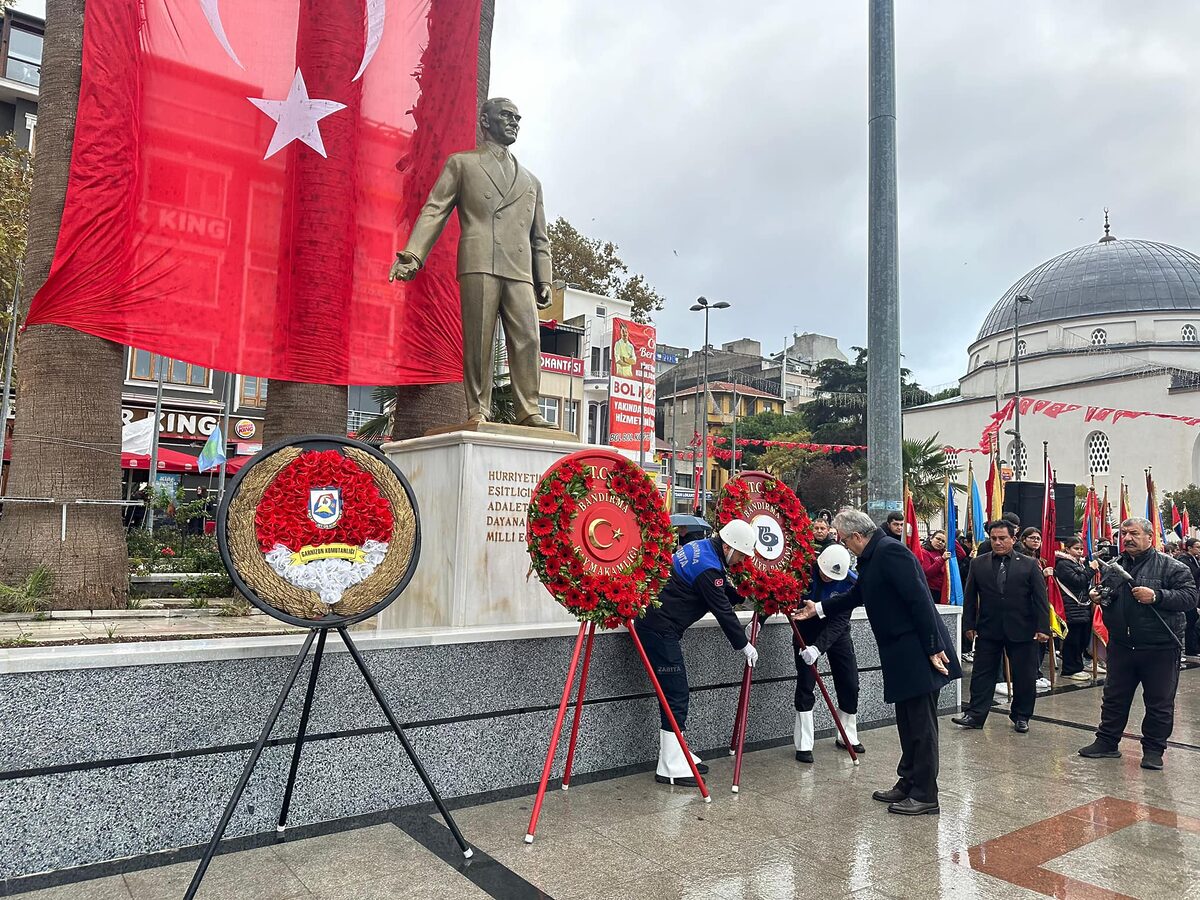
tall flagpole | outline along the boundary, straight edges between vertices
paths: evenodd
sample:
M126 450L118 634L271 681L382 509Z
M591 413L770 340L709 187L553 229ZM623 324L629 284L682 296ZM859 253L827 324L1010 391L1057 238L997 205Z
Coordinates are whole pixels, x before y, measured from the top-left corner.
M227 470L227 457L230 413L233 397L233 387L238 377L233 372L227 372L224 395L224 405L221 434L222 448L222 460L219 468L217 505L219 506L223 499Z
M146 519L148 532L153 536L154 526L154 521L157 467L159 446L159 424L161 413L164 381L167 364L171 361L159 354L155 404L152 416L153 423L152 427L148 490L148 496L150 504Z
M16 339L16 326L19 304L19 290L22 274L22 264L18 264L16 277L14 281L10 319L6 336L3 373L2 397L0 397L0 496L3 496L3 458L6 446L8 420L10 412L10 395L12 384L13 363Z

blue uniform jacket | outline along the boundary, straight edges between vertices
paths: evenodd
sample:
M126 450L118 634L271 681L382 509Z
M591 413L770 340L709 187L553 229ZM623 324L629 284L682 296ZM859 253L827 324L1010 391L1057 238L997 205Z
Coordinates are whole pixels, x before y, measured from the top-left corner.
M734 649L741 650L748 642L740 622L732 607L743 601L728 579L721 550L712 537L684 545L675 552L672 563L672 574L659 596L661 607L647 611L643 624L664 636L679 639L685 630L709 612L714 615Z

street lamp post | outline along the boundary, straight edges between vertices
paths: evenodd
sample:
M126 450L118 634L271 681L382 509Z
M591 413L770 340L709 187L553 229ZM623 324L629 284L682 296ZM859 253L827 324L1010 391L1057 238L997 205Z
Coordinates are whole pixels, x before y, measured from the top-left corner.
M704 433L701 437L703 444L701 475L702 481L700 497L702 515L706 515L707 507L708 479L709 388L708 379L709 335L709 311L715 309L726 309L730 307L729 303L722 301L711 303L702 295L690 308L691 311L703 311L705 324L704 333L704 345L702 351L704 355L702 380L703 384L704 411L703 416Z
M1014 339L1013 348L1014 370L1014 392L1015 396L1014 415L1014 448L1012 461L1015 477L1019 479L1024 478L1021 466L1022 441L1020 429L1020 377L1019 373L1020 361L1019 315L1022 304L1032 304L1032 298L1022 294L1014 297Z

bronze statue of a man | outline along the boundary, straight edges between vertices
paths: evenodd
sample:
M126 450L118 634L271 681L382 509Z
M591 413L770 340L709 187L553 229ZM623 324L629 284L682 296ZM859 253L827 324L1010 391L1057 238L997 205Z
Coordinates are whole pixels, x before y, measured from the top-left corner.
M519 164L508 148L516 141L521 116L511 100L495 97L483 103L479 121L485 137L482 147L450 156L417 219L404 251L398 252L388 279L408 281L415 276L441 233L453 209L458 208L461 230L457 266L462 314L464 386L470 423L486 422L491 406L494 336L498 316L503 320L517 425L553 428L539 413L540 334L537 310L551 304L552 263L540 182Z

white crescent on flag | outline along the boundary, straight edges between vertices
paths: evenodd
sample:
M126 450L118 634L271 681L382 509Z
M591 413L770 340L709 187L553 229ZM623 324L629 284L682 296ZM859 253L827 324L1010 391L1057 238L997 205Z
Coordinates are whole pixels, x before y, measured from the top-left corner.
M365 19L365 36L364 53L357 71L351 81L357 81L364 73L380 46L384 31L386 16L386 0L366 0ZM219 0L199 0L200 6L215 37L232 61L240 68L245 69L229 41L219 10Z

